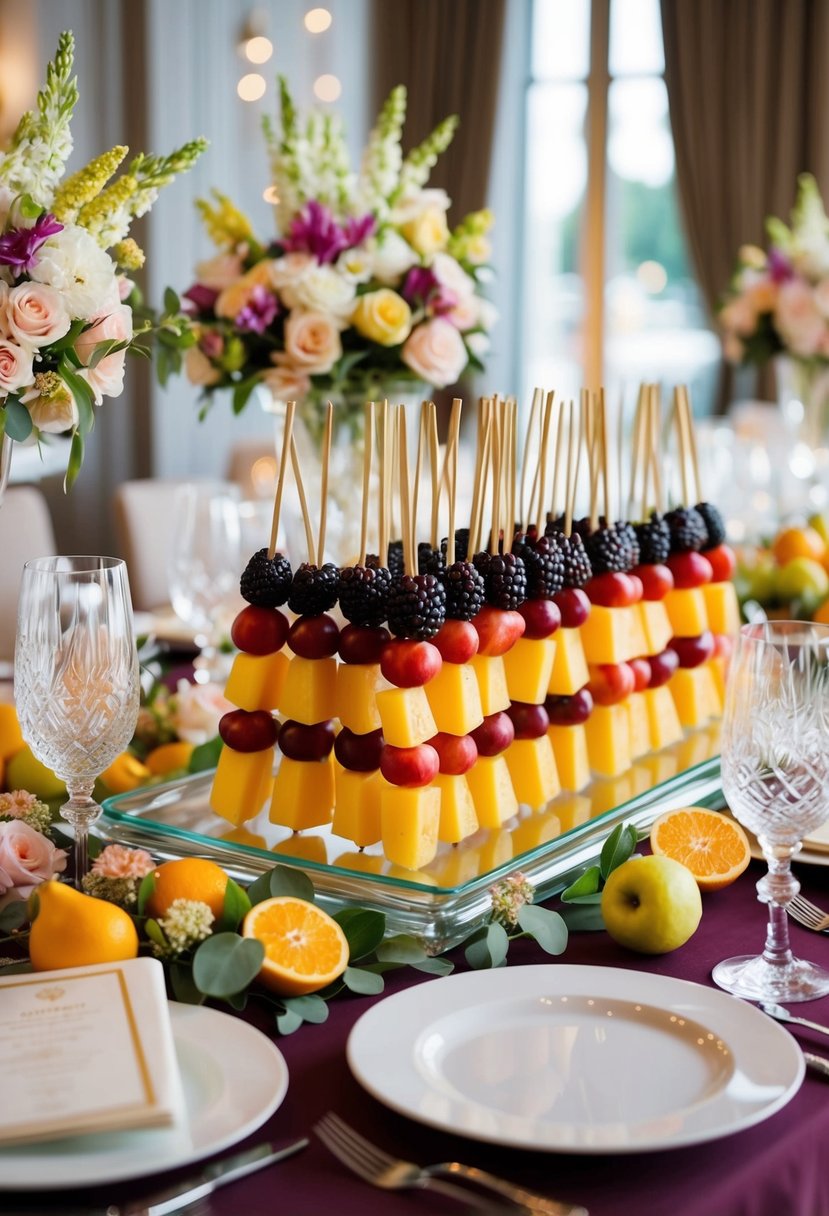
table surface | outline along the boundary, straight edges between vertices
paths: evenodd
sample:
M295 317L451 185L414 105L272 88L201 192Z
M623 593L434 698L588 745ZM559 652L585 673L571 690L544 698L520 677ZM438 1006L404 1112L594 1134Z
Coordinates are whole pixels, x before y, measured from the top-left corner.
M388 1110L363 1091L349 1071L344 1052L350 1028L376 998L344 997L331 1002L329 1021L321 1026L305 1025L292 1036L277 1039L291 1072L288 1092L281 1108L247 1143L311 1135L311 1145L296 1157L217 1192L208 1203L214 1216L256 1216L277 1211L287 1216L363 1216L368 1210L388 1216L461 1213L465 1207L435 1193L379 1192L340 1166L311 1133L315 1121L332 1109L387 1151L421 1163L455 1159L483 1167L552 1197L583 1204L595 1216L829 1216L829 1176L822 1147L829 1134L829 1082L808 1074L800 1091L784 1109L760 1125L717 1142L663 1152L620 1156L572 1156L503 1149L429 1129ZM763 868L754 863L734 886L704 896L704 917L695 935L683 948L661 957L638 956L614 944L605 932L572 934L561 962L622 967L710 984L711 966L725 957L762 948L766 909L757 902L754 886ZM61 1210L70 1204L85 1208L138 1198L176 1175L71 1195L6 1197L1 1209ZM829 939L791 924L794 953L829 967ZM801 865L797 870L805 894L829 909L829 869ZM529 940L512 945L509 964L558 965ZM408 970L387 975L387 995L415 983L441 982ZM804 1015L829 1024L829 998L799 1006ZM804 1047L829 1057L829 1042L806 1030L797 1036ZM267 1017L258 1007L245 1016L267 1032Z

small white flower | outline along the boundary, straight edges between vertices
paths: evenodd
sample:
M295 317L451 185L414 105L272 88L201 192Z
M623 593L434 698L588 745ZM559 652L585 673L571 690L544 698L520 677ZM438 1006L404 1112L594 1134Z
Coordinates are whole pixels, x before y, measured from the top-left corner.
M82 228L69 224L49 238L39 251L37 264L30 270L30 277L38 282L45 283L59 292L65 306L72 317L88 320L113 310L120 303L116 267L107 252Z
M309 271L295 284L293 292L296 302L292 307L299 307L311 312L324 312L345 326L352 312L356 291L354 281L342 275L333 266L321 265Z
M369 257L374 277L384 285L396 285L404 274L419 261L417 254L400 234L389 228L381 236L369 242L365 250Z
M481 332L476 332L465 335L465 341L470 352L477 358L482 360L486 356L490 349L491 343L488 335Z
M369 280L372 272L372 260L367 250L361 247L354 247L343 252L338 259L336 264L339 274L354 284L359 284Z

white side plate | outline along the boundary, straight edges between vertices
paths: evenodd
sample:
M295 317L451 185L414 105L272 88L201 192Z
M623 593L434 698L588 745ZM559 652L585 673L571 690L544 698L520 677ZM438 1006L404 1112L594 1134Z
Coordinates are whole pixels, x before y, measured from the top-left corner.
M720 991L672 978L612 968L545 964L460 974L402 991L370 1008L354 1026L348 1042L348 1062L357 1079L379 1100L408 1117L453 1133L508 1146L575 1153L619 1153L671 1148L715 1139L753 1125L779 1110L797 1092L805 1072L801 1051L789 1034L760 1011Z

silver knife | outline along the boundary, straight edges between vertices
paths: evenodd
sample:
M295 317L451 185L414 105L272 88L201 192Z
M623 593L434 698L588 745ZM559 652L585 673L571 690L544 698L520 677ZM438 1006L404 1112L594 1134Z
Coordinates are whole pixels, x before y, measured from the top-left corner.
M829 1078L829 1060L821 1056L806 1052L802 1052L807 1067L824 1076Z
M61 1209L65 1216L169 1216L204 1198L219 1188L291 1156L307 1146L310 1142L306 1137L276 1148L268 1142L209 1164L197 1175L174 1186L160 1190L141 1201L131 1201L125 1205L112 1204L98 1208ZM33 1206L13 1212L7 1212L4 1216L36 1216L44 1209Z

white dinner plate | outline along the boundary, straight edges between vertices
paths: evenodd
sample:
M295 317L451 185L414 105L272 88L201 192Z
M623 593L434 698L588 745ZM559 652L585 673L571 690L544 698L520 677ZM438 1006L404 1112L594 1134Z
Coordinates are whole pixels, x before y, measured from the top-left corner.
M720 1138L766 1119L793 1098L803 1079L805 1062L790 1034L755 1008L720 991L676 979L613 968L546 964L458 974L407 989L371 1007L355 1025L348 1041L348 1063L359 1082L377 1099L406 1116L449 1132L506 1146L573 1153L624 1153L672 1148Z
M158 1174L200 1160L242 1140L265 1122L281 1103L288 1088L288 1069L281 1052L265 1035L238 1018L210 1009L170 1002L170 1009L175 1047L181 1070L187 1116L181 1127L112 1132L0 1149L0 1190L39 1190L87 1186Z

